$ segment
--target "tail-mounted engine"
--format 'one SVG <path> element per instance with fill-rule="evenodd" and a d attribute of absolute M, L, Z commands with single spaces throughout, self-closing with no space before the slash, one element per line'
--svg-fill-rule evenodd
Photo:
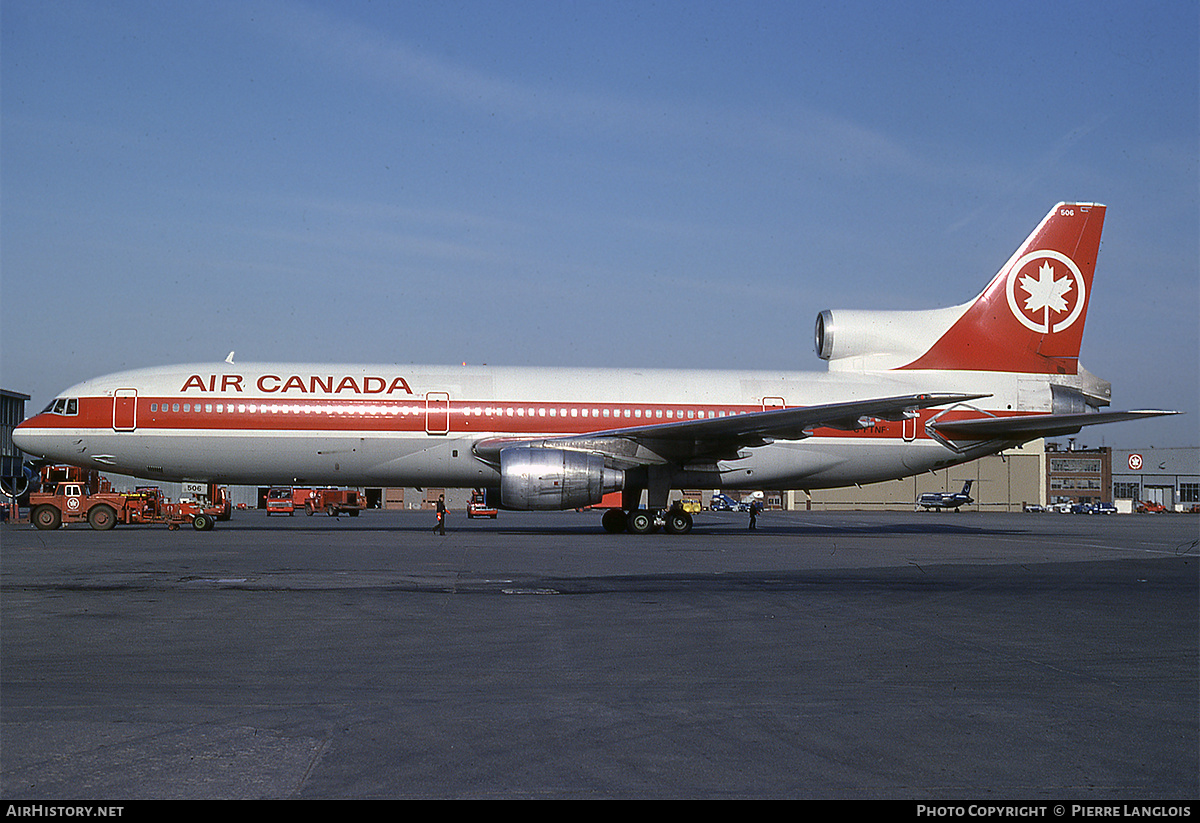
<path fill-rule="evenodd" d="M 963 306 L 946 309 L 905 311 L 826 310 L 819 313 L 816 320 L 814 338 L 816 351 L 819 357 L 830 362 L 830 369 L 879 370 L 897 368 L 910 363 L 926 351 L 963 311 Z"/>
<path fill-rule="evenodd" d="M 500 501 L 504 508 L 519 510 L 562 510 L 599 504 L 605 494 L 621 490 L 624 484 L 624 471 L 605 467 L 603 455 L 562 449 L 513 446 L 500 450 L 500 470 L 501 478 Z"/>

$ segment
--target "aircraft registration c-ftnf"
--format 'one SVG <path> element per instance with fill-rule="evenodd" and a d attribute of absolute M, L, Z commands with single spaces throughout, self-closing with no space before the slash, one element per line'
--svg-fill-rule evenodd
<path fill-rule="evenodd" d="M 816 319 L 815 344 L 827 372 L 594 369 L 226 363 L 142 369 L 91 379 L 70 388 L 13 432 L 18 447 L 39 458 L 150 479 L 215 483 L 483 488 L 492 504 L 511 510 L 560 510 L 599 505 L 606 494 L 620 492 L 621 506 L 606 510 L 601 524 L 609 531 L 688 533 L 692 516 L 669 503 L 671 489 L 820 489 L 896 479 L 959 464 L 1044 436 L 1074 433 L 1086 425 L 1175 413 L 1163 411 L 1108 412 L 1110 385 L 1079 366 L 1078 358 L 1106 207 L 1096 203 L 1062 203 L 1054 207 L 975 300 L 950 308 L 914 311 L 822 311 Z"/>

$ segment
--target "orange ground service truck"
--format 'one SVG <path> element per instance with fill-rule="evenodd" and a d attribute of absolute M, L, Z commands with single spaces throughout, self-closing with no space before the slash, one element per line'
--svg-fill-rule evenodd
<path fill-rule="evenodd" d="M 31 520 L 37 528 L 45 530 L 57 529 L 65 524 L 86 522 L 95 530 L 109 530 L 117 525 L 166 524 L 171 530 L 189 522 L 197 531 L 208 531 L 229 507 L 223 487 L 211 486 L 209 504 L 191 501 L 169 502 L 157 487 L 140 487 L 133 493 L 113 491 L 110 483 L 95 472 L 68 466 L 49 466 L 42 470 L 42 491 L 30 493 Z"/>
<path fill-rule="evenodd" d="M 334 488 L 312 489 L 304 503 L 304 507 L 308 515 L 323 511 L 329 516 L 335 516 L 345 513 L 356 517 L 365 507 L 365 501 L 362 495 L 355 490 L 345 490 Z"/>

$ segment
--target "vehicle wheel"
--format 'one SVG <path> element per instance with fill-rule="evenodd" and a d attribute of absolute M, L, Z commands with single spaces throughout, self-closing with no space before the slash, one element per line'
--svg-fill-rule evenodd
<path fill-rule="evenodd" d="M 629 512 L 626 522 L 626 525 L 629 532 L 635 534 L 647 534 L 651 532 L 653 528 L 654 520 L 653 513 L 647 510 L 641 509 L 636 509 Z"/>
<path fill-rule="evenodd" d="M 101 504 L 95 506 L 89 510 L 87 517 L 89 525 L 95 530 L 110 530 L 115 527 L 117 516 L 115 511 L 111 506 Z"/>
<path fill-rule="evenodd" d="M 627 526 L 626 521 L 626 515 L 624 511 L 620 509 L 607 509 L 602 516 L 602 526 L 607 533 L 619 533 L 625 531 Z"/>
<path fill-rule="evenodd" d="M 689 512 L 683 511 L 672 511 L 667 513 L 665 527 L 668 533 L 673 534 L 687 534 L 692 530 L 693 524 L 693 520 Z"/>
<path fill-rule="evenodd" d="M 43 530 L 51 530 L 58 529 L 61 525 L 61 513 L 55 506 L 43 505 L 34 509 L 31 519 L 37 528 Z"/>
<path fill-rule="evenodd" d="M 210 519 L 206 514 L 197 514 L 192 521 L 193 528 L 198 531 L 206 531 L 211 528 Z"/>

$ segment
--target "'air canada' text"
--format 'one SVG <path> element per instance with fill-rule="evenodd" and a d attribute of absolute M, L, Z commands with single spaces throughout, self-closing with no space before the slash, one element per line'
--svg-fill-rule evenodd
<path fill-rule="evenodd" d="M 413 392 L 404 377 L 385 378 L 377 376 L 292 375 L 286 376 L 264 374 L 253 380 L 254 388 L 263 393 L 339 394 L 346 393 L 358 395 L 390 395 L 399 391 L 412 396 Z M 207 392 L 244 392 L 247 379 L 241 374 L 211 374 L 206 376 L 194 374 L 186 379 L 181 389 L 181 393 L 192 391 Z"/>

